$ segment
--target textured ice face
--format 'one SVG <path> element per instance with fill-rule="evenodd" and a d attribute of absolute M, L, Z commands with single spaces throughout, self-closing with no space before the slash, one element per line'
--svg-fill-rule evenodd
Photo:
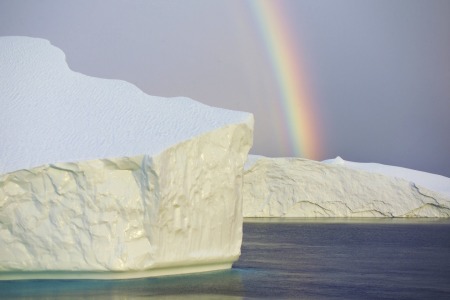
<path fill-rule="evenodd" d="M 2 120 L 0 158 L 0 279 L 53 278 L 126 278 L 195 272 L 227 268 L 239 257 L 242 238 L 242 203 L 243 167 L 253 139 L 253 118 L 251 114 L 208 107 L 187 99 L 165 99 L 146 95 L 130 84 L 120 81 L 98 79 L 71 72 L 65 65 L 63 53 L 44 40 L 12 37 L 0 39 L 0 50 L 2 79 L 6 76 L 6 87 L 2 85 L 0 116 Z"/>
<path fill-rule="evenodd" d="M 450 198 L 450 178 L 443 176 L 406 168 L 375 163 L 363 163 L 347 161 L 339 157 L 323 161 L 324 163 L 343 166 L 351 169 L 360 170 L 383 175 L 393 178 L 398 178 L 413 182 L 428 189 L 445 195 Z"/>
<path fill-rule="evenodd" d="M 21 37 L 0 37 L 0 118 L 1 122 L 0 131 L 1 144 L 0 151 L 0 174 L 21 169 L 25 169 L 55 162 L 67 162 L 103 158 L 109 158 L 147 154 L 156 154 L 166 148 L 204 133 L 234 123 L 240 123 L 248 119 L 249 114 L 210 107 L 186 98 L 173 98 L 169 99 L 147 95 L 132 84 L 122 81 L 95 78 L 71 71 L 66 63 L 64 53 L 45 40 Z"/>
<path fill-rule="evenodd" d="M 393 177 L 363 170 L 358 170 L 344 166 L 340 163 L 333 164 L 295 158 L 268 158 L 260 157 L 253 160 L 253 164 L 244 173 L 243 210 L 245 217 L 450 217 L 450 197 L 446 194 L 431 190 L 414 182 L 397 177 Z"/>

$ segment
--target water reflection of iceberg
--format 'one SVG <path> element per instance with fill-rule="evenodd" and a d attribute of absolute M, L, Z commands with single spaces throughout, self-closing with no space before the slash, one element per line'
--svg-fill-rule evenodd
<path fill-rule="evenodd" d="M 61 299 L 87 298 L 104 299 L 144 299 L 148 297 L 156 297 L 164 299 L 242 299 L 240 295 L 244 295 L 240 270 L 232 269 L 228 270 L 186 275 L 169 276 L 156 278 L 147 278 L 123 280 L 32 280 L 10 281 L 0 281 L 0 288 L 2 297 L 6 299 L 28 299 L 33 298 L 46 299 L 50 298 Z"/>

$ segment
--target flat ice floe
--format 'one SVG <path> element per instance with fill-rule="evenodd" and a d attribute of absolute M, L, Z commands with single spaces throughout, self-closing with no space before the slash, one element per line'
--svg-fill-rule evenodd
<path fill-rule="evenodd" d="M 45 40 L 25 37 L 0 37 L 0 118 L 2 122 L 0 129 L 0 260 L 0 279 L 51 278 L 127 278 L 202 271 L 227 268 L 239 257 L 242 237 L 242 174 L 248 151 L 252 145 L 253 118 L 251 114 L 210 107 L 186 98 L 166 98 L 149 96 L 128 82 L 95 78 L 71 71 L 67 65 L 63 52 Z"/>
<path fill-rule="evenodd" d="M 297 158 L 277 158 L 255 157 L 250 156 L 244 175 L 244 217 L 450 217 L 450 197 L 446 191 L 450 184 L 450 179 L 442 176 L 389 166 L 361 164 L 346 162 L 339 158 L 331 161 L 321 162 Z M 372 166 L 378 167 L 376 172 Z"/>

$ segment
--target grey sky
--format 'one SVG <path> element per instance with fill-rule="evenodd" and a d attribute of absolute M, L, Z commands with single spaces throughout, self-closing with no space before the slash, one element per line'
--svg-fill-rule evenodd
<path fill-rule="evenodd" d="M 450 176 L 450 10 L 450 1 L 444 0 L 302 1 L 292 0 L 285 3 L 295 35 L 296 42 L 303 50 L 302 57 L 323 130 L 323 160 L 339 155 L 348 160 L 391 164 Z M 245 1 L 235 0 L 213 1 L 25 1 L 1 0 L 0 5 L 0 35 L 22 35 L 45 38 L 64 51 L 71 69 L 93 76 L 122 79 L 133 83 L 149 94 L 164 96 L 187 96 L 209 105 L 253 112 L 256 120 L 254 153 L 270 156 L 292 156 L 282 145 L 280 120 L 275 108 L 280 100 L 277 85 L 252 16 L 246 8 Z"/>

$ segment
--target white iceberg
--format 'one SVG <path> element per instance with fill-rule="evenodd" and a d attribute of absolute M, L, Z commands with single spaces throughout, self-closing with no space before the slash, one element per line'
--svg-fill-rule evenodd
<path fill-rule="evenodd" d="M 429 189 L 443 194 L 450 197 L 450 179 L 444 176 L 406 168 L 375 163 L 364 163 L 347 161 L 338 156 L 334 159 L 325 160 L 324 163 L 339 165 L 356 170 L 360 170 L 383 175 L 393 178 L 398 178 L 406 180 Z"/>
<path fill-rule="evenodd" d="M 277 158 L 255 157 L 250 156 L 244 175 L 243 204 L 244 217 L 450 217 L 450 195 L 448 191 L 450 184 L 450 179 L 442 176 L 401 168 L 376 164 L 362 164 L 345 161 L 339 158 L 323 162 L 297 158 Z"/>
<path fill-rule="evenodd" d="M 252 142 L 253 118 L 252 114 L 209 107 L 186 98 L 169 99 L 147 95 L 128 82 L 89 77 L 72 71 L 67 66 L 63 52 L 44 40 L 24 37 L 0 37 L 0 138 L 2 142 L 0 149 L 0 279 L 49 278 L 127 278 L 202 271 L 228 268 L 239 257 L 242 237 L 242 171 Z"/>

